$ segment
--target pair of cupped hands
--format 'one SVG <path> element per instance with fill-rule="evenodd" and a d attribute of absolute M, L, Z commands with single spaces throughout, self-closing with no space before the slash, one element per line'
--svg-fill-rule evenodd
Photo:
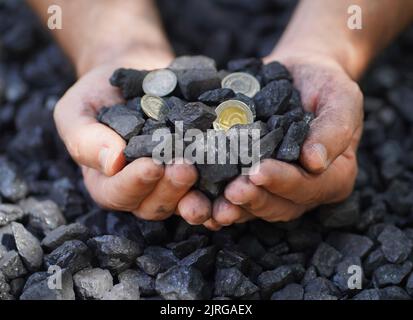
<path fill-rule="evenodd" d="M 127 164 L 123 153 L 126 143 L 117 133 L 96 120 L 96 115 L 100 108 L 123 102 L 120 91 L 110 85 L 108 80 L 115 69 L 122 67 L 151 70 L 168 66 L 173 57 L 149 55 L 127 55 L 93 67 L 81 73 L 79 79 L 66 93 L 56 105 L 54 117 L 59 133 L 73 159 L 81 166 L 86 186 L 92 197 L 99 205 L 107 209 L 131 212 L 139 218 L 150 220 L 163 220 L 174 214 L 179 215 L 189 223 L 195 225 L 201 224 L 212 230 L 257 218 L 272 222 L 293 220 L 317 205 L 341 201 L 351 193 L 357 172 L 356 151 L 362 131 L 363 98 L 358 86 L 347 74 L 338 62 L 331 58 L 321 55 L 282 56 L 272 55 L 264 59 L 265 63 L 276 60 L 286 65 L 293 77 L 295 87 L 300 91 L 305 110 L 314 112 L 316 117 L 311 126 L 309 135 L 302 149 L 299 166 L 271 159 L 266 160 L 249 176 L 243 175 L 230 182 L 221 197 L 212 202 L 201 192 L 193 187 L 197 180 L 197 170 L 193 165 L 180 163 L 159 165 L 149 158 L 141 158 Z"/>

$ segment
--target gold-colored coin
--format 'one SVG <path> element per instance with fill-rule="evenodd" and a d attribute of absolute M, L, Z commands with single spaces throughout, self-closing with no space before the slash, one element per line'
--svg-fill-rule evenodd
<path fill-rule="evenodd" d="M 260 84 L 257 79 L 253 76 L 247 73 L 243 72 L 236 72 L 228 75 L 222 80 L 221 84 L 222 88 L 227 88 L 231 89 L 236 93 L 240 93 L 245 95 L 251 98 L 255 96 L 259 92 L 261 88 Z"/>
<path fill-rule="evenodd" d="M 166 113 L 166 106 L 165 102 L 162 98 L 155 96 L 148 95 L 144 95 L 141 100 L 141 107 L 143 111 L 148 117 L 153 119 L 158 120 L 162 119 L 164 117 Z"/>
<path fill-rule="evenodd" d="M 216 109 L 217 118 L 213 124 L 214 130 L 222 130 L 226 131 L 235 125 L 240 124 L 249 124 L 253 123 L 254 119 L 253 113 L 249 107 L 245 103 L 238 100 L 227 100 L 219 105 Z"/>

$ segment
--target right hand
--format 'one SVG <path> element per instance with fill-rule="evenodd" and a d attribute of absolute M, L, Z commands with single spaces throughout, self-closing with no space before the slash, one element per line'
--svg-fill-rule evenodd
<path fill-rule="evenodd" d="M 57 104 L 54 113 L 54 117 L 59 134 L 73 159 L 81 166 L 85 184 L 92 198 L 101 206 L 108 209 L 131 212 L 142 219 L 151 220 L 164 220 L 175 212 L 192 224 L 202 224 L 211 217 L 211 206 L 209 201 L 201 192 L 190 190 L 197 179 L 197 172 L 194 166 L 186 164 L 157 165 L 149 158 L 140 158 L 126 165 L 126 161 L 123 153 L 126 143 L 116 132 L 96 120 L 96 116 L 100 108 L 124 102 L 118 89 L 111 86 L 108 80 L 115 69 L 122 67 L 129 67 L 139 69 L 153 69 L 166 67 L 173 57 L 150 55 L 147 59 L 135 55 L 131 58 L 124 58 L 92 68 L 89 72 L 85 73 L 65 94 Z"/>

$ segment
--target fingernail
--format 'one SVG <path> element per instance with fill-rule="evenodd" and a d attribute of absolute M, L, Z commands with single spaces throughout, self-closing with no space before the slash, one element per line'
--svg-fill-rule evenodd
<path fill-rule="evenodd" d="M 322 163 L 323 168 L 327 168 L 328 166 L 327 151 L 324 145 L 317 143 L 315 144 L 313 144 L 311 148 L 313 149 L 319 158 L 320 160 L 321 165 Z"/>
<path fill-rule="evenodd" d="M 110 155 L 109 149 L 107 148 L 102 148 L 100 152 L 99 151 L 98 159 L 100 164 L 101 170 L 105 172 L 107 168 L 108 163 Z"/>

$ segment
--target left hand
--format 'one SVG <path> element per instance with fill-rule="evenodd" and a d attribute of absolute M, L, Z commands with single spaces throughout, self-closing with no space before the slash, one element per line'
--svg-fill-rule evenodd
<path fill-rule="evenodd" d="M 361 136 L 363 123 L 363 98 L 359 87 L 336 61 L 325 56 L 306 56 L 284 58 L 279 57 L 268 58 L 266 62 L 277 60 L 285 64 L 292 74 L 295 81 L 294 85 L 301 93 L 304 109 L 315 113 L 316 117 L 311 126 L 309 134 L 303 146 L 300 159 L 300 166 L 271 159 L 263 161 L 256 172 L 248 176 L 240 176 L 228 185 L 222 198 L 217 199 L 213 205 L 212 218 L 204 225 L 213 229 L 258 218 L 271 222 L 292 220 L 300 216 L 305 212 L 321 204 L 338 202 L 347 198 L 353 188 L 357 172 L 356 150 Z"/>

